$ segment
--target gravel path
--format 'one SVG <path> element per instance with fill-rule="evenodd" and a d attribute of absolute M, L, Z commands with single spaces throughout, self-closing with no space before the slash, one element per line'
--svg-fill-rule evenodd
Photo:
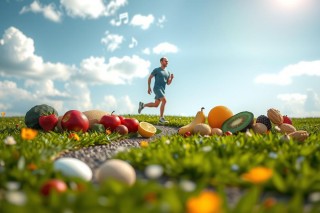
<path fill-rule="evenodd" d="M 112 142 L 112 143 L 105 145 L 92 146 L 80 149 L 80 150 L 71 151 L 64 153 L 59 157 L 71 157 L 76 158 L 86 163 L 92 170 L 94 175 L 97 168 L 108 159 L 112 158 L 113 154 L 114 154 L 118 151 L 135 147 L 140 147 L 140 141 L 151 141 L 158 137 L 161 137 L 167 135 L 171 135 L 177 133 L 178 129 L 177 127 L 159 126 L 155 125 L 158 130 L 159 128 L 162 132 L 150 138 L 136 137 L 138 138 L 130 138 Z M 244 192 L 240 189 L 235 187 L 233 188 L 231 187 L 227 189 L 227 195 L 230 205 L 234 205 Z M 137 176 L 144 176 L 140 172 Z M 165 180 L 158 180 L 164 184 Z M 95 182 L 95 174 L 93 177 L 93 182 Z"/>
<path fill-rule="evenodd" d="M 83 148 L 79 150 L 71 151 L 62 154 L 58 157 L 71 157 L 76 158 L 86 163 L 93 171 L 98 168 L 101 164 L 112 157 L 112 155 L 121 150 L 126 149 L 133 147 L 139 147 L 140 141 L 151 141 L 158 137 L 161 137 L 165 135 L 169 135 L 177 133 L 178 127 L 161 126 L 155 125 L 156 128 L 163 131 L 150 138 L 137 137 L 135 138 L 129 138 L 117 141 L 111 142 L 110 144 L 93 146 Z"/>
<path fill-rule="evenodd" d="M 76 158 L 86 163 L 92 170 L 94 175 L 97 168 L 108 159 L 112 158 L 113 155 L 119 151 L 123 151 L 124 149 L 128 149 L 134 147 L 140 147 L 140 141 L 152 141 L 156 138 L 177 133 L 178 129 L 177 127 L 161 126 L 155 125 L 157 129 L 161 130 L 162 132 L 150 138 L 137 137 L 135 138 L 129 138 L 117 141 L 112 142 L 106 145 L 100 145 L 87 147 L 77 150 L 67 152 L 60 155 L 59 158 L 64 157 L 71 157 Z M 230 206 L 234 206 L 236 204 L 243 194 L 244 190 L 237 187 L 226 187 L 226 193 L 227 199 Z M 273 197 L 277 197 L 279 200 L 284 199 L 289 199 L 285 196 L 274 195 Z M 263 194 L 261 199 L 268 197 L 267 194 Z M 95 176 L 93 176 L 93 182 L 95 182 Z M 141 174 L 137 174 L 137 176 L 141 176 Z M 159 182 L 165 182 L 164 180 Z"/>

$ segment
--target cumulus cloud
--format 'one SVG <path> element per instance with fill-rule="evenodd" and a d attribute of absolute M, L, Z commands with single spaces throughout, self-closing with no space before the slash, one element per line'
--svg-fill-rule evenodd
<path fill-rule="evenodd" d="M 85 82 L 76 81 L 72 81 L 65 84 L 65 91 L 69 94 L 70 98 L 69 100 L 64 100 L 65 106 L 66 107 L 62 110 L 66 111 L 72 109 L 76 109 L 82 111 L 88 110 L 93 108 L 91 100 L 91 94 L 90 90 Z"/>
<path fill-rule="evenodd" d="M 308 89 L 307 92 L 307 97 L 305 103 L 305 110 L 309 112 L 316 112 L 317 115 L 315 116 L 319 117 L 320 115 L 320 98 L 318 94 L 314 91 L 312 89 Z"/>
<path fill-rule="evenodd" d="M 128 3 L 127 0 L 111 0 L 106 7 L 105 10 L 104 14 L 107 16 L 114 15 L 118 10 L 120 8 L 124 6 Z"/>
<path fill-rule="evenodd" d="M 41 4 L 38 0 L 34 0 L 29 6 L 25 6 L 21 9 L 20 14 L 29 13 L 27 12 L 37 13 L 41 13 L 43 16 L 51 21 L 55 22 L 59 22 L 61 21 L 62 13 L 56 9 L 56 7 L 54 3 L 50 3 L 49 5 L 41 5 Z"/>
<path fill-rule="evenodd" d="M 105 34 L 105 38 L 104 36 L 101 40 L 101 44 L 102 42 L 106 47 L 108 51 L 112 52 L 119 48 L 123 41 L 124 41 L 124 37 L 120 35 L 115 34 L 111 34 L 107 31 Z"/>
<path fill-rule="evenodd" d="M 5 104 L 0 105 L 0 111 L 5 111 L 8 116 L 19 116 L 24 115 L 33 106 L 45 103 L 52 106 L 56 109 L 61 111 L 63 103 L 62 101 L 48 99 L 42 94 L 35 94 L 31 89 L 30 91 L 24 88 L 18 87 L 16 83 L 11 81 L 6 80 L 1 82 L 0 83 L 0 94 L 1 102 Z"/>
<path fill-rule="evenodd" d="M 141 27 L 141 29 L 145 30 L 149 28 L 150 26 L 154 21 L 154 16 L 150 14 L 148 16 L 144 16 L 139 14 L 135 15 L 134 15 L 130 23 L 130 24 L 134 26 Z"/>
<path fill-rule="evenodd" d="M 281 102 L 282 107 L 280 111 L 284 114 L 288 115 L 290 117 L 319 117 L 320 113 L 320 100 L 319 96 L 316 92 L 311 89 L 308 89 L 306 93 L 307 94 L 299 93 L 293 93 L 281 94 L 277 95 L 277 100 L 278 98 Z"/>
<path fill-rule="evenodd" d="M 44 62 L 42 57 L 35 55 L 35 50 L 34 43 L 33 39 L 29 38 L 16 28 L 10 26 L 5 32 L 2 39 L 0 39 L 0 74 L 4 76 L 12 77 L 16 77 L 38 79 L 47 79 L 49 78 L 53 80 L 67 80 L 70 76 L 70 75 L 76 71 L 74 67 L 59 63 Z"/>
<path fill-rule="evenodd" d="M 136 107 L 135 106 L 132 102 L 129 96 L 124 96 L 117 98 L 113 95 L 108 95 L 104 97 L 103 101 L 104 102 L 97 106 L 97 108 L 102 109 L 103 109 L 108 112 L 116 111 L 117 114 L 128 114 L 133 113 L 136 111 Z"/>
<path fill-rule="evenodd" d="M 58 111 L 59 115 L 63 115 L 67 111 L 72 109 L 76 109 L 82 111 L 88 110 L 93 108 L 90 96 L 90 91 L 85 83 L 76 81 L 69 82 L 65 84 L 63 92 L 59 91 L 54 88 L 53 82 L 48 81 L 44 82 L 30 82 L 26 83 L 26 87 L 18 87 L 16 83 L 11 81 L 0 81 L 0 94 L 1 102 L 5 104 L 0 104 L 0 111 L 8 112 L 7 115 L 10 116 L 19 116 L 24 115 L 32 106 L 39 105 L 44 103 L 53 107 Z"/>
<path fill-rule="evenodd" d="M 153 48 L 153 53 L 158 54 L 176 53 L 178 52 L 178 48 L 173 44 L 166 42 L 164 42 L 159 44 Z"/>
<path fill-rule="evenodd" d="M 115 14 L 118 9 L 123 6 L 127 4 L 127 0 L 111 0 L 106 6 L 103 0 L 80 0 L 82 1 L 76 0 L 60 0 L 61 5 L 66 9 L 68 15 L 75 18 L 79 17 L 82 18 L 96 19 L 102 16 L 109 16 Z"/>
<path fill-rule="evenodd" d="M 133 57 L 125 56 L 121 58 L 115 57 L 111 57 L 107 63 L 104 57 L 91 57 L 83 60 L 80 65 L 80 73 L 76 75 L 83 80 L 92 84 L 101 84 L 101 83 L 114 85 L 121 84 L 130 83 L 133 78 L 143 78 L 147 76 L 149 72 L 150 62 L 139 57 L 140 56 L 133 55 Z"/>
<path fill-rule="evenodd" d="M 273 84 L 280 85 L 284 86 L 289 85 L 292 83 L 294 77 L 305 76 L 311 76 L 320 77 L 320 60 L 316 60 L 318 61 L 312 61 L 308 62 L 306 61 L 302 61 L 296 64 L 290 65 L 289 65 L 284 68 L 278 73 L 268 73 L 262 74 L 258 76 L 254 79 L 254 82 L 258 84 Z"/>
<path fill-rule="evenodd" d="M 158 17 L 157 27 L 158 26 L 161 28 L 165 27 L 164 26 L 165 21 L 166 23 L 166 16 L 162 15 L 159 19 Z"/>
<path fill-rule="evenodd" d="M 37 97 L 42 99 L 42 98 L 54 100 L 65 100 L 70 99 L 70 95 L 64 91 L 60 91 L 57 89 L 55 87 L 54 81 L 53 81 L 49 79 L 39 81 L 35 81 L 30 79 L 27 79 L 24 84 L 24 87 L 30 92 L 32 92 L 32 94 L 37 96 Z"/>
<path fill-rule="evenodd" d="M 151 53 L 151 52 L 150 48 L 146 48 L 142 50 L 142 53 L 148 55 L 152 54 Z"/>

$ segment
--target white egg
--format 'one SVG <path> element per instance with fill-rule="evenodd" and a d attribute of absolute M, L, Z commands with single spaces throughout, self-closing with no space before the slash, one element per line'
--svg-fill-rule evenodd
<path fill-rule="evenodd" d="M 125 161 L 117 159 L 110 159 L 112 160 L 108 160 L 101 165 L 97 170 L 96 175 L 97 182 L 100 183 L 108 179 L 113 179 L 118 181 L 129 185 L 130 186 L 134 184 L 136 180 L 136 174 L 134 169 L 130 164 Z"/>
<path fill-rule="evenodd" d="M 93 178 L 92 177 L 93 174 L 91 169 L 87 164 L 80 160 L 75 158 L 65 157 L 63 158 L 57 159 L 54 163 L 54 168 L 56 171 L 60 171 L 63 175 L 71 177 L 78 177 L 83 179 L 87 181 L 89 181 Z"/>

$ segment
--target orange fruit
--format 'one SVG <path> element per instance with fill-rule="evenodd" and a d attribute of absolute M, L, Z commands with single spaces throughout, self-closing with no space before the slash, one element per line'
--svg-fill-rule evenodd
<path fill-rule="evenodd" d="M 155 134 L 157 130 L 155 126 L 147 122 L 140 122 L 138 128 L 138 133 L 143 137 L 147 137 L 147 138 L 151 137 Z"/>
<path fill-rule="evenodd" d="M 228 108 L 225 106 L 214 106 L 210 111 L 208 115 L 208 122 L 211 128 L 217 128 L 221 129 L 223 123 L 229 118 L 233 116 L 233 112 Z"/>

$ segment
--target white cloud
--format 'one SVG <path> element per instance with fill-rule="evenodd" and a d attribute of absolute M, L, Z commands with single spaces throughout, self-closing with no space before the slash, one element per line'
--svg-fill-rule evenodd
<path fill-rule="evenodd" d="M 290 93 L 286 94 L 278 94 L 277 97 L 279 100 L 286 102 L 291 102 L 296 104 L 297 103 L 302 104 L 306 101 L 307 95 L 298 93 Z"/>
<path fill-rule="evenodd" d="M 130 23 L 131 25 L 141 27 L 141 29 L 145 30 L 149 28 L 150 26 L 154 21 L 154 16 L 150 14 L 148 16 L 144 16 L 139 14 L 135 15 L 134 15 Z"/>
<path fill-rule="evenodd" d="M 150 48 L 146 48 L 142 50 L 142 53 L 148 55 L 150 55 L 151 51 Z"/>
<path fill-rule="evenodd" d="M 27 82 L 27 88 L 18 87 L 16 83 L 11 81 L 0 81 L 0 94 L 1 102 L 6 104 L 0 104 L 0 111 L 5 111 L 8 116 L 19 116 L 23 115 L 32 107 L 36 105 L 45 104 L 49 105 L 53 107 L 58 111 L 59 115 L 63 115 L 67 111 L 73 109 L 84 111 L 90 109 L 92 109 L 92 105 L 90 96 L 90 92 L 86 84 L 81 82 L 73 81 L 65 84 L 64 90 L 65 91 L 61 92 L 54 88 L 53 82 L 47 81 L 43 83 L 39 82 Z"/>
<path fill-rule="evenodd" d="M 161 28 L 165 27 L 164 26 L 165 21 L 166 23 L 166 16 L 162 15 L 158 20 L 157 25 L 158 26 Z"/>
<path fill-rule="evenodd" d="M 49 5 L 41 5 L 41 3 L 37 0 L 35 1 L 33 1 L 29 6 L 25 6 L 21 9 L 20 14 L 29 13 L 27 12 L 39 13 L 43 14 L 44 17 L 54 22 L 60 22 L 61 20 L 62 13 L 56 9 L 56 7 L 54 3 L 50 3 Z"/>
<path fill-rule="evenodd" d="M 312 61 L 308 62 L 306 61 L 302 61 L 296 64 L 290 65 L 289 65 L 284 68 L 278 73 L 273 74 L 271 73 L 262 74 L 258 76 L 254 79 L 254 82 L 258 84 L 273 84 L 287 86 L 285 85 L 290 85 L 292 82 L 294 77 L 305 76 L 311 76 L 320 77 L 320 60 L 316 61 Z"/>
<path fill-rule="evenodd" d="M 158 54 L 176 53 L 178 52 L 178 48 L 174 45 L 170 43 L 166 42 L 164 42 L 159 44 L 153 48 L 153 53 Z"/>
<path fill-rule="evenodd" d="M 122 114 L 126 114 L 135 113 L 136 108 L 134 104 L 132 102 L 129 96 L 124 96 L 117 98 L 113 95 L 108 95 L 104 97 L 104 102 L 97 107 L 97 108 L 106 109 L 104 110 L 110 113 L 115 110 L 115 114 L 119 114 L 118 115 Z"/>
<path fill-rule="evenodd" d="M 105 5 L 103 0 L 60 0 L 61 5 L 66 9 L 68 15 L 75 18 L 78 17 L 83 18 L 87 18 L 96 19 L 102 16 L 109 16 L 115 14 L 119 8 L 127 4 L 127 0 L 112 0 L 106 5 Z"/>
<path fill-rule="evenodd" d="M 28 91 L 40 98 L 52 99 L 53 100 L 59 99 L 61 100 L 70 98 L 70 95 L 68 94 L 64 91 L 62 92 L 56 89 L 53 81 L 49 79 L 46 80 L 36 81 L 29 79 L 25 81 L 24 85 L 27 90 L 28 88 Z"/>
<path fill-rule="evenodd" d="M 280 99 L 282 108 L 280 110 L 283 115 L 287 115 L 290 117 L 319 117 L 320 113 L 320 99 L 318 94 L 312 90 L 308 89 L 306 94 L 297 93 L 293 93 L 281 94 L 277 95 L 277 99 Z"/>
<path fill-rule="evenodd" d="M 0 94 L 1 102 L 6 104 L 3 106 L 0 105 L 0 111 L 5 111 L 8 116 L 19 116 L 24 115 L 33 106 L 45 103 L 49 105 L 54 107 L 56 110 L 61 111 L 63 103 L 62 101 L 49 99 L 43 94 L 36 94 L 31 90 L 27 90 L 23 88 L 19 88 L 15 82 L 9 81 L 0 81 Z"/>
<path fill-rule="evenodd" d="M 115 57 L 111 57 L 107 63 L 104 57 L 91 57 L 83 60 L 80 65 L 80 73 L 76 75 L 90 84 L 97 84 L 101 83 L 108 84 L 114 84 L 112 85 L 130 83 L 133 78 L 143 78 L 148 75 L 149 72 L 150 62 L 143 59 L 138 56 L 134 55 L 132 57 L 126 56 L 121 58 Z"/>
<path fill-rule="evenodd" d="M 107 16 L 113 15 L 117 12 L 119 8 L 124 6 L 128 3 L 127 0 L 111 0 L 107 6 L 106 6 L 104 14 Z"/>
<path fill-rule="evenodd" d="M 108 51 L 112 52 L 119 48 L 123 41 L 124 41 L 124 37 L 120 35 L 114 34 L 109 34 L 109 32 L 106 32 L 104 37 L 101 39 L 101 44 L 102 42 L 105 46 L 106 45 Z"/>
<path fill-rule="evenodd" d="M 305 102 L 305 110 L 311 112 L 316 112 L 316 116 L 319 117 L 320 115 L 320 98 L 318 94 L 314 91 L 312 89 L 308 89 L 307 92 L 307 98 Z"/>
<path fill-rule="evenodd" d="M 85 82 L 75 81 L 71 81 L 65 84 L 65 91 L 69 94 L 71 98 L 67 100 L 64 100 L 64 104 L 65 104 L 64 108 L 64 112 L 68 111 L 73 109 L 82 111 L 89 110 L 93 108 L 92 106 L 90 90 Z"/>
<path fill-rule="evenodd" d="M 60 0 L 61 5 L 66 9 L 68 15 L 72 17 L 90 18 L 95 19 L 103 15 L 106 8 L 103 2 L 103 0 L 80 0 L 82 1 L 76 0 Z"/>
<path fill-rule="evenodd" d="M 27 78 L 38 79 L 67 80 L 70 76 L 70 75 L 76 71 L 74 67 L 69 66 L 59 63 L 44 62 L 42 57 L 38 56 L 34 54 L 35 49 L 34 45 L 34 41 L 26 36 L 19 30 L 13 27 L 11 27 L 6 30 L 2 39 L 0 43 L 0 74 L 4 76 L 14 77 L 19 78 Z"/>

